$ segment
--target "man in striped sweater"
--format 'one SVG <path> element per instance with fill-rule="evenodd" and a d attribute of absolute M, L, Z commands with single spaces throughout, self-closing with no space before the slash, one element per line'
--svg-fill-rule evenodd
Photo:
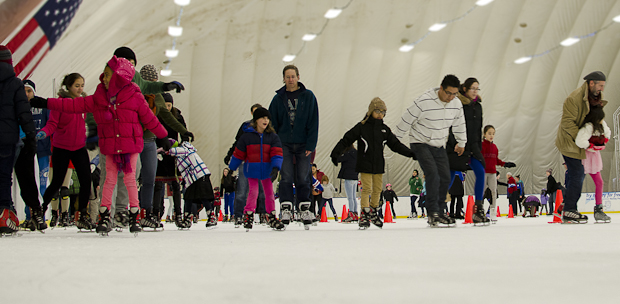
<path fill-rule="evenodd" d="M 404 137 L 408 134 L 411 149 L 415 154 L 422 170 L 426 177 L 426 207 L 429 214 L 428 222 L 431 227 L 444 226 L 455 226 L 455 221 L 445 215 L 445 201 L 450 182 L 450 169 L 445 147 L 450 127 L 458 143 L 454 149 L 458 156 L 462 154 L 467 141 L 466 128 L 462 104 L 456 97 L 460 83 L 457 77 L 453 75 L 446 75 L 439 88 L 432 88 L 428 90 L 415 100 L 411 106 L 407 108 L 396 128 L 395 134 L 404 143 Z"/>

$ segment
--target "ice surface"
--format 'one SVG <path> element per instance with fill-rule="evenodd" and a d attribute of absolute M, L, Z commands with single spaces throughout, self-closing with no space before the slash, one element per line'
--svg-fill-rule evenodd
<path fill-rule="evenodd" d="M 620 281 L 617 276 L 620 271 L 620 215 L 610 214 L 613 223 L 577 225 L 548 224 L 552 217 L 500 219 L 498 224 L 486 227 L 459 224 L 456 228 L 430 229 L 424 220 L 397 219 L 395 224 L 385 224 L 382 230 L 373 226 L 365 231 L 357 230 L 357 224 L 321 223 L 307 231 L 295 222 L 281 233 L 257 224 L 249 233 L 228 223 L 219 223 L 216 230 L 206 230 L 204 221 L 194 225 L 189 231 L 178 231 L 173 224 L 166 224 L 164 232 L 143 232 L 136 238 L 129 232 L 110 232 L 110 236 L 103 238 L 94 233 L 78 233 L 75 228 L 47 230 L 45 234 L 24 231 L 22 237 L 0 239 L 4 261 L 0 278 L 3 293 L 0 303 L 305 303 L 619 303 L 620 297 L 616 289 Z"/>

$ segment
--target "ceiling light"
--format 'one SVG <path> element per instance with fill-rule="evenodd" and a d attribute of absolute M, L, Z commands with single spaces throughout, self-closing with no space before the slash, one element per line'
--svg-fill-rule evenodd
<path fill-rule="evenodd" d="M 447 25 L 444 23 L 437 23 L 428 28 L 429 31 L 434 32 L 440 31 L 442 29 Z"/>
<path fill-rule="evenodd" d="M 174 0 L 174 3 L 180 6 L 186 6 L 190 4 L 191 0 Z"/>
<path fill-rule="evenodd" d="M 560 43 L 562 46 L 567 47 L 572 45 L 580 41 L 580 38 L 570 37 L 564 40 Z"/>
<path fill-rule="evenodd" d="M 614 22 L 620 23 L 620 15 L 619 15 L 615 17 L 613 19 Z"/>
<path fill-rule="evenodd" d="M 183 32 L 183 28 L 179 26 L 169 26 L 168 29 L 168 33 L 170 36 L 177 37 L 181 36 Z"/>
<path fill-rule="evenodd" d="M 303 41 L 310 41 L 314 40 L 317 36 L 316 34 L 311 33 L 309 34 L 305 34 L 302 38 Z"/>
<path fill-rule="evenodd" d="M 284 56 L 282 60 L 285 62 L 289 62 L 293 61 L 296 57 L 296 55 L 288 54 Z"/>
<path fill-rule="evenodd" d="M 412 44 L 404 44 L 406 45 L 402 45 L 399 49 L 399 51 L 403 52 L 407 52 L 411 51 L 414 47 L 414 45 Z"/>
<path fill-rule="evenodd" d="M 494 1 L 495 0 L 478 0 L 475 4 L 478 6 L 484 6 Z"/>
<path fill-rule="evenodd" d="M 165 52 L 165 56 L 169 58 L 174 58 L 178 56 L 179 52 L 179 50 L 173 49 L 167 49 Z"/>
<path fill-rule="evenodd" d="M 530 61 L 532 58 L 532 56 L 524 56 L 526 57 L 522 57 L 514 61 L 515 64 L 520 64 Z"/>
<path fill-rule="evenodd" d="M 160 74 L 163 76 L 170 76 L 172 73 L 173 72 L 169 69 L 164 69 L 160 71 Z"/>
<path fill-rule="evenodd" d="M 333 19 L 337 17 L 341 14 L 342 10 L 343 9 L 335 8 L 331 8 L 333 9 L 329 9 L 325 14 L 324 17 L 328 19 Z"/>

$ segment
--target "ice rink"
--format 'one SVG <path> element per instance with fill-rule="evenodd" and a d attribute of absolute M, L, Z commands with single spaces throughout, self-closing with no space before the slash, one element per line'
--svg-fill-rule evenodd
<path fill-rule="evenodd" d="M 248 232 L 229 223 L 219 223 L 216 229 L 206 230 L 203 220 L 187 231 L 178 231 L 173 224 L 165 224 L 164 232 L 144 232 L 135 237 L 128 232 L 111 232 L 108 238 L 92 233 L 78 233 L 75 227 L 50 229 L 44 233 L 23 231 L 21 237 L 1 238 L 4 262 L 0 283 L 3 288 L 2 303 L 331 303 L 620 303 L 618 288 L 620 268 L 620 215 L 613 212 L 611 224 L 596 224 L 590 223 L 583 225 L 548 224 L 552 217 L 502 219 L 490 227 L 475 227 L 459 222 L 457 228 L 429 229 L 425 219 L 411 220 L 400 218 L 393 224 L 385 224 L 383 229 L 372 227 L 365 231 L 358 230 L 356 224 L 320 223 L 306 232 L 299 224 L 292 224 L 284 231 L 273 231 L 266 226 L 256 225 Z"/>

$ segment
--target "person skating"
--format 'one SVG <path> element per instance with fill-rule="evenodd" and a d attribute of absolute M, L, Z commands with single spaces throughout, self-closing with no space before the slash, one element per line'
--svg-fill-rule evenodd
<path fill-rule="evenodd" d="M 566 188 L 562 210 L 558 210 L 562 215 L 562 219 L 563 223 L 587 223 L 588 217 L 580 213 L 577 207 L 577 203 L 581 195 L 583 182 L 585 175 L 582 160 L 586 158 L 586 150 L 576 145 L 575 141 L 580 127 L 584 125 L 585 117 L 589 112 L 591 107 L 596 106 L 604 107 L 608 103 L 603 97 L 603 92 L 606 82 L 606 77 L 602 72 L 597 71 L 589 74 L 584 77 L 585 82 L 568 96 L 564 102 L 562 116 L 558 130 L 555 145 L 563 156 L 567 169 L 568 182 Z"/>
<path fill-rule="evenodd" d="M 497 189 L 499 174 L 496 167 L 501 166 L 508 168 L 515 167 L 515 164 L 511 162 L 503 162 L 498 156 L 499 154 L 497 146 L 493 143 L 496 131 L 493 125 L 486 125 L 483 130 L 484 138 L 482 145 L 482 152 L 485 162 L 485 181 L 486 185 L 491 192 L 490 197 L 491 201 L 490 206 L 489 216 L 492 223 L 496 223 L 497 221 L 496 207 L 497 195 Z"/>
<path fill-rule="evenodd" d="M 380 200 L 385 199 L 386 204 L 389 204 L 391 208 L 392 218 L 396 220 L 396 216 L 394 208 L 394 200 L 398 201 L 398 197 L 395 192 L 392 188 L 392 185 L 388 183 L 387 185 L 386 183 L 386 189 L 382 191 Z"/>
<path fill-rule="evenodd" d="M 387 125 L 384 124 L 383 119 L 387 111 L 387 107 L 384 101 L 377 97 L 370 102 L 366 115 L 362 121 L 356 124 L 353 128 L 346 132 L 344 136 L 333 149 L 330 155 L 333 163 L 337 166 L 338 158 L 348 146 L 357 140 L 358 153 L 357 158 L 356 171 L 360 173 L 362 186 L 361 197 L 361 215 L 359 221 L 360 230 L 368 228 L 371 222 L 376 226 L 380 228 L 384 225 L 377 213 L 382 187 L 382 181 L 385 164 L 385 160 L 383 154 L 384 145 L 387 145 L 393 151 L 406 157 L 415 157 L 411 150 L 399 141 Z"/>
<path fill-rule="evenodd" d="M 414 170 L 409 180 L 410 191 L 411 211 L 410 216 L 407 218 L 413 219 L 417 219 L 418 215 L 416 210 L 415 203 L 418 198 L 420 195 L 423 188 L 423 186 L 422 179 L 418 176 L 419 174 L 418 170 Z"/>
<path fill-rule="evenodd" d="M 224 202 L 224 217 L 223 222 L 233 221 L 235 193 L 237 178 L 228 168 L 224 168 L 220 184 L 220 189 L 223 194 Z"/>
<path fill-rule="evenodd" d="M 358 215 L 356 195 L 355 196 L 359 173 L 355 169 L 357 158 L 357 151 L 353 145 L 351 145 L 344 150 L 343 154 L 339 156 L 337 160 L 341 165 L 338 177 L 339 178 L 344 180 L 344 187 L 348 202 L 349 210 L 348 215 L 342 215 L 342 222 L 347 223 L 357 221 Z"/>
<path fill-rule="evenodd" d="M 338 222 L 338 217 L 335 209 L 333 205 L 333 198 L 336 191 L 335 187 L 329 182 L 329 178 L 325 175 L 323 175 L 321 184 L 322 186 L 322 200 L 319 206 L 319 210 L 318 215 L 322 215 L 323 208 L 325 208 L 327 203 L 329 203 L 331 209 L 334 216 L 335 221 Z"/>

